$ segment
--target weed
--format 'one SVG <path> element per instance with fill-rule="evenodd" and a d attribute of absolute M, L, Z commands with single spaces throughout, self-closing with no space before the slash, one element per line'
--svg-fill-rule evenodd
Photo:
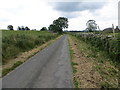
<path fill-rule="evenodd" d="M 79 65 L 77 63 L 73 62 L 70 63 L 73 65 L 74 66 L 75 65 Z"/>
<path fill-rule="evenodd" d="M 18 61 L 15 63 L 14 64 L 11 68 L 13 70 L 17 67 L 23 63 L 24 62 Z"/>
<path fill-rule="evenodd" d="M 76 88 L 78 88 L 78 82 L 76 78 L 74 77 L 73 79 L 75 89 Z"/>
<path fill-rule="evenodd" d="M 10 72 L 11 70 L 11 68 L 6 68 L 8 69 L 4 69 L 2 72 L 2 76 L 4 76 Z"/>
<path fill-rule="evenodd" d="M 13 70 L 17 67 L 23 63 L 24 62 L 18 61 L 15 63 L 14 64 L 11 68 L 3 69 L 2 72 L 2 77 L 9 73 L 9 72 Z"/>

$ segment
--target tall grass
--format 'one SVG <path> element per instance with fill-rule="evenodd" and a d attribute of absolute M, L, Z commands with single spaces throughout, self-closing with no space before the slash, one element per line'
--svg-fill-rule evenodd
<path fill-rule="evenodd" d="M 23 52 L 27 51 L 36 47 L 39 45 L 41 45 L 48 41 L 57 37 L 59 35 L 57 34 L 51 33 L 47 31 L 13 31 L 3 30 L 2 33 L 2 61 L 4 65 L 8 60 L 13 58 L 15 57 L 19 54 Z"/>

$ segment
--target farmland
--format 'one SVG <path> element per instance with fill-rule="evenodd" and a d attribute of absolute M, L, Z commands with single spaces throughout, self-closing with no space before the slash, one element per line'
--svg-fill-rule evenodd
<path fill-rule="evenodd" d="M 48 41 L 57 37 L 59 35 L 57 34 L 52 33 L 45 31 L 13 31 L 3 30 L 2 33 L 2 61 L 4 65 L 9 59 L 11 59 L 17 57 L 17 55 L 18 55 L 23 52 L 28 51 L 38 46 L 43 44 Z"/>

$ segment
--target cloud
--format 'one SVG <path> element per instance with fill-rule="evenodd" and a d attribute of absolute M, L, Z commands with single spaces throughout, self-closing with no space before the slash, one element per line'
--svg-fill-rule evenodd
<path fill-rule="evenodd" d="M 101 2 L 97 3 L 99 2 L 56 2 L 54 8 L 56 10 L 63 12 L 68 12 L 69 13 L 70 12 L 83 11 L 85 10 L 94 11 L 94 10 L 102 8 L 105 4 L 106 3 Z"/>
<path fill-rule="evenodd" d="M 8 0 L 9 1 L 9 5 L 7 2 L 6 4 L 7 0 L 3 1 L 2 3 L 4 4 L 3 6 L 0 2 L 0 9 L 1 13 L 0 16 L 0 20 L 1 26 L 0 24 L 0 29 L 6 29 L 7 25 L 13 25 L 15 30 L 18 26 L 27 26 L 31 29 L 34 29 L 35 28 L 39 30 L 40 29 L 43 27 L 48 27 L 53 21 L 54 20 L 59 17 L 58 12 L 52 9 L 52 7 L 50 6 L 45 2 L 41 0 L 21 0 L 15 1 L 17 0 L 12 0 L 12 2 L 11 2 Z"/>
<path fill-rule="evenodd" d="M 2 28 L 4 29 L 10 24 L 14 26 L 14 29 L 18 27 L 16 26 L 27 26 L 32 29 L 32 28 L 34 29 L 35 28 L 39 30 L 41 28 L 45 26 L 48 27 L 53 21 L 59 17 L 67 17 L 69 20 L 69 26 L 68 30 L 84 30 L 86 27 L 86 23 L 89 19 L 93 19 L 97 21 L 96 22 L 100 27 L 102 29 L 109 27 L 112 23 L 116 25 L 118 24 L 118 9 L 117 11 L 118 0 L 78 0 L 38 0 L 2 0 L 0 4 L 0 9 L 1 13 L 0 16 L 0 20 L 1 26 L 0 24 L 0 29 Z M 107 3 L 102 3 L 105 2 Z M 64 2 L 61 2 L 62 1 Z"/>
<path fill-rule="evenodd" d="M 65 15 L 67 17 L 74 18 L 79 16 L 79 13 L 78 12 L 86 11 L 86 10 L 91 12 L 91 13 L 95 11 L 96 10 L 101 9 L 105 4 L 105 2 L 55 2 L 53 5 L 53 7 L 55 10 L 60 12 L 62 14 L 60 15 Z"/>

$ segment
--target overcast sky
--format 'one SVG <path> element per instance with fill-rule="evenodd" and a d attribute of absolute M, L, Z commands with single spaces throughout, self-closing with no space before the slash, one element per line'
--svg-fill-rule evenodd
<path fill-rule="evenodd" d="M 96 22 L 99 26 L 101 30 L 105 28 L 111 27 L 113 23 L 116 27 L 118 24 L 118 1 L 120 0 L 1 0 L 0 5 L 0 29 L 6 29 L 7 27 L 7 25 L 13 25 L 15 30 L 19 26 L 27 26 L 31 29 L 35 29 L 39 30 L 43 27 L 48 27 L 51 23 L 52 25 L 53 20 L 57 19 L 59 17 L 67 17 L 69 21 L 69 28 L 66 30 L 84 30 L 86 27 L 86 23 L 87 21 L 92 19 L 96 21 Z"/>

